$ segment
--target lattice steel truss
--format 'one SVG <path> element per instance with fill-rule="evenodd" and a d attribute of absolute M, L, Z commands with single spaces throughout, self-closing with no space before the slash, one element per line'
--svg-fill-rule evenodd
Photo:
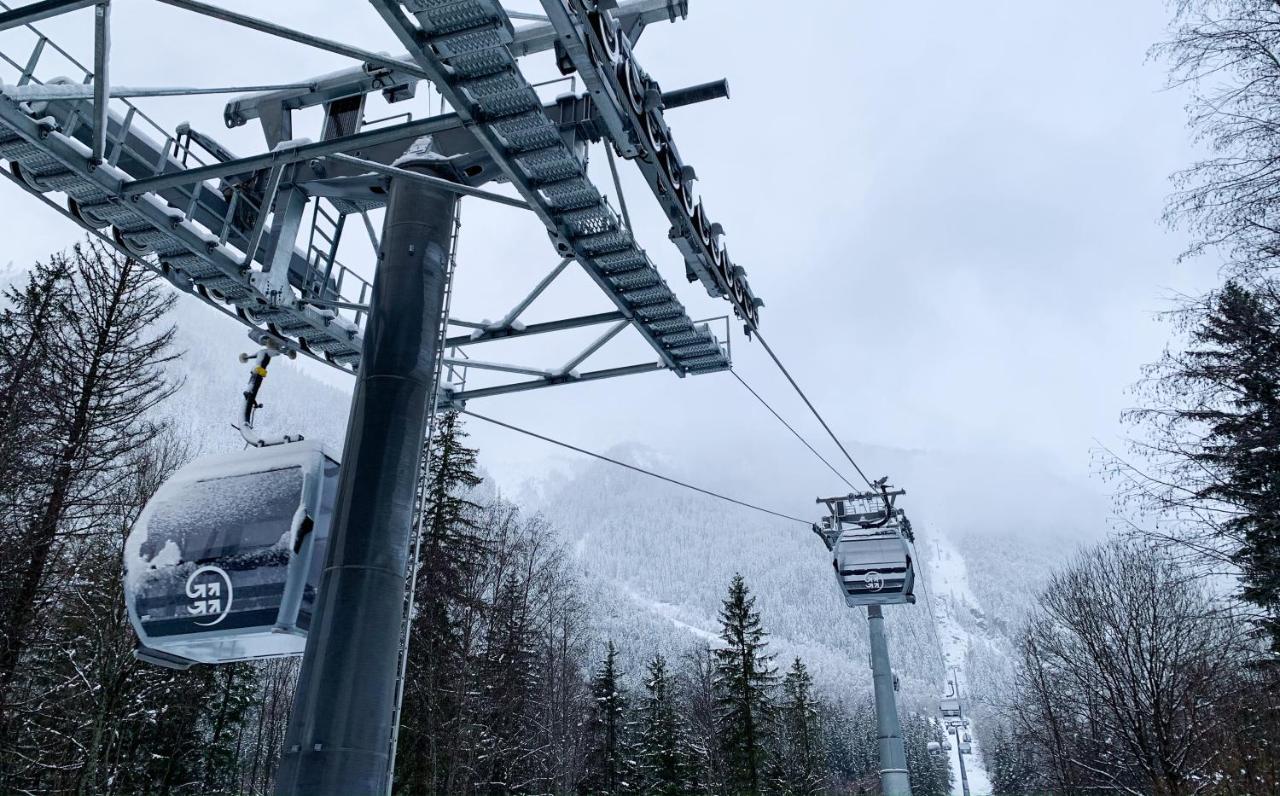
<path fill-rule="evenodd" d="M 496 323 L 453 320 L 446 363 L 455 375 L 477 369 L 518 375 L 518 381 L 467 391 L 461 378 L 453 378 L 446 399 L 458 407 L 470 398 L 662 369 L 682 375 L 719 371 L 730 366 L 729 351 L 705 323 L 696 323 L 632 235 L 628 218 L 617 214 L 586 173 L 587 146 L 596 141 L 637 162 L 672 224 L 670 236 L 684 256 L 687 276 L 732 301 L 735 313 L 754 329 L 760 304 L 718 241 L 722 230 L 692 197 L 693 169 L 682 164 L 662 117 L 662 108 L 728 94 L 716 84 L 665 94 L 636 65 L 630 49 L 647 24 L 684 17 L 686 0 L 630 0 L 620 4 L 582 0 L 543 0 L 546 16 L 508 11 L 496 0 L 370 0 L 408 52 L 401 56 L 372 53 L 191 0 L 158 0 L 180 8 L 352 57 L 361 63 L 351 69 L 286 84 L 230 88 L 127 88 L 110 84 L 110 3 L 85 0 L 45 0 L 0 12 L 0 31 L 26 31 L 23 48 L 0 40 L 0 58 L 11 72 L 0 77 L 0 152 L 12 181 L 131 255 L 146 259 L 180 289 L 238 318 L 255 338 L 350 371 L 358 367 L 370 284 L 337 258 L 343 232 L 358 222 L 378 244 L 368 212 L 383 205 L 389 179 L 406 176 L 393 164 L 415 141 L 430 134 L 435 149 L 451 157 L 462 180 L 456 191 L 530 210 L 543 222 L 562 261 Z M 183 124 L 170 133 L 138 108 L 139 97 L 233 93 L 222 114 L 229 128 L 259 122 L 268 149 L 239 158 L 211 137 Z M 462 350 L 479 344 L 596 325 L 605 326 L 603 334 L 567 362 L 548 368 L 485 362 Z M 524 325 L 518 316 L 575 260 L 615 305 L 612 311 Z M 522 73 L 517 59 L 554 48 L 562 73 L 578 72 L 588 92 L 544 103 Z M 37 21 L 91 7 L 95 34 L 92 66 L 87 66 L 34 27 Z M 377 91 L 390 103 L 413 97 L 425 79 L 454 110 L 418 120 L 365 119 L 365 99 Z M 635 328 L 657 354 L 657 361 L 585 371 L 588 358 L 628 327 Z M 293 111 L 321 106 L 324 124 L 316 141 L 294 137 Z M 80 71 L 74 78 L 54 77 L 45 67 L 51 52 Z M 480 188 L 490 182 L 511 184 L 520 199 Z"/>

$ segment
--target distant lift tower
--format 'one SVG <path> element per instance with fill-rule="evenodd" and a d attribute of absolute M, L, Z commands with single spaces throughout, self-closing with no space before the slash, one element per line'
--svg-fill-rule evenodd
<path fill-rule="evenodd" d="M 972 754 L 972 740 L 969 731 L 969 721 L 964 715 L 960 692 L 958 667 L 952 666 L 950 670 L 950 677 L 947 684 L 949 690 L 941 699 L 939 705 L 941 714 L 949 732 L 954 734 L 956 740 L 957 758 L 960 772 L 963 795 L 969 796 L 970 792 L 968 783 L 966 766 L 964 760 L 965 755 Z"/>
<path fill-rule="evenodd" d="M 110 84 L 112 0 L 39 0 L 0 13 L 0 175 L 122 253 L 146 263 L 179 289 L 243 324 L 263 350 L 316 359 L 357 377 L 342 458 L 302 441 L 280 440 L 278 449 L 187 469 L 158 496 L 128 551 L 127 597 L 146 660 L 175 667 L 305 653 L 277 785 L 280 795 L 377 794 L 390 790 L 399 663 L 403 659 L 415 485 L 431 413 L 479 398 L 667 369 L 682 377 L 729 369 L 729 344 L 689 312 L 636 239 L 614 174 L 618 212 L 587 174 L 590 147 L 635 162 L 667 222 L 687 280 L 728 301 L 748 333 L 757 329 L 762 304 L 723 245 L 724 231 L 695 190 L 696 172 L 682 159 L 664 112 L 729 93 L 724 81 L 665 92 L 637 63 L 633 50 L 647 25 L 684 18 L 688 0 L 541 0 L 543 14 L 507 10 L 499 0 L 368 0 L 405 51 L 397 56 L 364 50 L 196 0 L 157 0 L 170 6 L 353 59 L 352 68 L 269 86 L 127 87 Z M 458 197 L 476 197 L 529 211 L 546 230 L 558 262 L 516 305 L 482 322 L 448 317 Z M 220 114 L 228 128 L 259 123 L 265 149 L 243 157 L 185 123 L 170 132 L 134 104 L 139 98 L 190 97 L 231 94 Z M 600 335 L 567 361 L 538 365 L 472 359 L 472 347 L 598 326 Z M 575 261 L 603 293 L 611 309 L 525 324 L 519 317 Z M 84 10 L 93 50 L 78 57 L 43 34 L 37 24 Z M 654 356 L 638 363 L 588 370 L 586 361 L 627 329 L 639 335 Z M 525 78 L 518 60 L 539 52 L 551 59 L 574 89 L 548 100 Z M 421 85 L 437 91 L 449 112 L 367 118 L 366 103 L 411 101 Z M 269 491 L 272 517 L 189 521 L 202 505 L 246 506 Z M 344 263 L 343 230 L 367 232 L 374 257 L 360 270 Z M 320 110 L 321 128 L 299 136 L 293 125 L 307 108 Z M 251 43 L 205 54 L 193 39 L 192 59 L 254 52 Z M 286 550 L 252 535 L 291 539 Z M 383 212 L 381 235 L 368 214 Z"/>
<path fill-rule="evenodd" d="M 896 704 L 896 686 L 885 633 L 882 605 L 914 603 L 914 551 L 909 523 L 901 509 L 894 508 L 895 498 L 905 492 L 887 488 L 882 480 L 873 491 L 829 498 L 819 498 L 817 502 L 827 505 L 829 514 L 812 527 L 832 553 L 836 578 L 848 606 L 866 606 L 879 744 L 881 791 L 885 796 L 910 796 L 911 790 L 903 737 Z"/>

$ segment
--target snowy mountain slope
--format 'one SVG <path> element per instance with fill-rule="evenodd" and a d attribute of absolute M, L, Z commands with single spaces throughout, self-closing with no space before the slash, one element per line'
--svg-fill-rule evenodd
<path fill-rule="evenodd" d="M 806 527 L 724 503 L 589 459 L 523 491 L 561 532 L 584 579 L 591 585 L 599 633 L 617 643 L 634 671 L 656 648 L 671 656 L 715 638 L 718 607 L 733 573 L 742 572 L 751 588 L 780 664 L 797 654 L 806 660 L 823 690 L 835 696 L 866 695 L 870 687 L 863 614 L 845 607 L 832 579 L 827 551 Z M 1085 515 L 1077 532 L 1061 513 L 1036 516 L 1035 506 L 1013 507 L 993 521 L 991 513 L 967 504 L 954 515 L 964 531 L 954 531 L 944 489 L 934 490 L 931 481 L 953 471 L 953 463 L 916 453 L 882 451 L 880 460 L 909 475 L 912 494 L 925 498 L 908 503 L 917 533 L 920 571 L 937 584 L 931 595 L 950 662 L 985 674 L 969 678 L 975 698 L 992 678 L 984 673 L 1006 664 L 1023 610 L 1057 560 L 1050 552 L 1064 546 L 1037 544 L 1040 524 L 1056 538 L 1060 525 L 1085 538 L 1103 526 Z M 944 678 L 922 589 L 918 606 L 890 606 L 886 611 L 896 669 L 903 680 L 903 708 L 933 714 Z M 769 505 L 811 505 L 813 485 L 791 504 L 767 503 L 788 476 L 782 467 L 765 487 L 725 489 Z M 610 456 L 634 462 L 653 459 L 654 453 L 634 444 L 607 451 Z M 706 470 L 667 462 L 660 472 L 699 483 Z M 1058 482 L 1059 496 L 1079 507 L 1091 505 L 1092 496 Z M 786 456 L 757 451 L 753 461 L 786 461 Z M 983 782 L 978 771 L 970 785 Z"/>
<path fill-rule="evenodd" d="M 967 675 L 970 656 L 973 652 L 973 638 L 968 627 L 986 629 L 985 613 L 969 585 L 969 578 L 965 560 L 950 539 L 935 534 L 930 540 L 931 552 L 928 577 L 944 663 L 953 673 L 962 697 L 967 697 L 971 688 Z M 969 734 L 975 736 L 972 746 L 973 754 L 964 760 L 970 794 L 987 794 L 992 791 L 983 760 L 981 746 L 976 737 L 978 721 L 969 715 Z M 950 753 L 953 772 L 960 770 L 959 745 L 954 743 Z M 963 784 L 958 776 L 953 784 L 953 794 L 963 794 Z M 972 624 L 961 619 L 967 615 Z"/>

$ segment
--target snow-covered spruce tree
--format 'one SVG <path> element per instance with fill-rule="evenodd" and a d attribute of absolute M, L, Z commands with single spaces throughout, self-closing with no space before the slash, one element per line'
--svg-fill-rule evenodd
<path fill-rule="evenodd" d="M 417 736 L 435 744 L 436 769 L 428 772 L 422 761 L 412 759 L 421 746 L 401 746 L 399 770 L 432 773 L 429 781 L 420 772 L 399 780 L 396 792 L 406 794 L 444 793 L 453 794 L 526 792 L 565 793 L 574 791 L 583 779 L 588 746 L 584 724 L 592 703 L 586 674 L 586 614 L 575 579 L 567 570 L 563 553 L 550 527 L 540 517 L 524 518 L 513 505 L 497 498 L 477 508 L 468 531 L 483 555 L 455 571 L 459 577 L 456 596 L 447 603 L 448 642 L 441 654 L 452 655 L 454 663 L 439 671 L 439 687 L 450 693 L 457 719 L 432 736 Z M 423 687 L 412 675 L 406 691 L 405 721 L 410 724 L 409 690 Z"/>
<path fill-rule="evenodd" d="M 831 790 L 837 793 L 869 793 L 878 787 L 879 754 L 877 745 L 875 717 L 873 704 L 869 697 L 860 701 L 849 701 L 836 705 L 820 703 L 819 708 Z"/>
<path fill-rule="evenodd" d="M 286 658 L 267 661 L 257 665 L 259 691 L 255 696 L 250 714 L 247 719 L 240 756 L 241 790 L 246 793 L 273 793 L 277 763 L 283 751 L 286 731 L 300 667 L 299 658 Z"/>
<path fill-rule="evenodd" d="M 685 654 L 679 679 L 680 693 L 681 721 L 688 728 L 690 757 L 688 792 L 706 794 L 723 792 L 726 776 L 726 765 L 721 740 L 716 687 L 716 663 L 713 650 L 705 645 Z"/>
<path fill-rule="evenodd" d="M 1190 93 L 1190 124 L 1210 154 L 1175 176 L 1177 191 L 1166 212 L 1167 220 L 1184 226 L 1193 236 L 1188 255 L 1212 254 L 1223 257 L 1235 279 L 1205 297 L 1188 301 L 1180 315 L 1181 331 L 1190 332 L 1187 350 L 1170 352 L 1148 369 L 1142 408 L 1130 415 L 1142 428 L 1144 439 L 1136 445 L 1144 463 L 1117 467 L 1129 484 L 1126 495 L 1159 514 L 1159 521 L 1142 525 L 1148 536 L 1181 544 L 1180 553 L 1213 565 L 1231 561 L 1244 573 L 1243 596 L 1257 606 L 1274 653 L 1280 653 L 1280 498 L 1273 486 L 1280 475 L 1280 355 L 1280 300 L 1275 273 L 1280 260 L 1280 101 L 1280 10 L 1271 0 L 1181 0 L 1175 4 L 1171 38 L 1155 49 L 1169 63 L 1171 84 Z"/>
<path fill-rule="evenodd" d="M 1187 305 L 1178 317 L 1189 338 L 1184 351 L 1168 353 L 1149 369 L 1141 388 L 1145 406 L 1126 415 L 1144 434 L 1135 448 L 1146 461 L 1141 467 L 1117 464 L 1130 498 L 1156 518 L 1152 528 L 1136 522 L 1148 538 L 1178 546 L 1178 552 L 1215 565 L 1232 564 L 1241 571 L 1242 597 L 1257 608 L 1260 627 L 1269 635 L 1274 652 L 1280 653 L 1280 491 L 1274 487 L 1280 480 L 1280 284 L 1270 280 L 1248 284 L 1233 280 L 1204 299 Z"/>
<path fill-rule="evenodd" d="M 1224 708 L 1225 720 L 1219 723 L 1223 730 L 1217 742 L 1220 748 L 1219 769 L 1232 774 L 1229 780 L 1238 791 L 1253 789 L 1259 792 L 1280 793 L 1280 721 L 1280 666 L 1256 666 L 1241 669 L 1229 702 Z"/>
<path fill-rule="evenodd" d="M 823 748 L 820 705 L 813 689 L 813 680 L 801 659 L 796 657 L 782 680 L 782 698 L 777 708 L 771 770 L 771 790 L 778 793 L 806 796 L 823 792 L 827 778 L 825 753 Z"/>
<path fill-rule="evenodd" d="M 118 257 L 96 243 L 86 243 L 52 259 L 48 268 L 35 271 L 27 297 L 46 289 L 57 291 L 57 297 L 43 306 L 40 299 L 16 302 L 0 322 L 5 353 L 0 361 L 0 383 L 17 392 L 4 400 L 28 404 L 26 447 L 21 454 L 24 472 L 38 475 L 5 494 L 5 538 L 0 586 L 0 740 L 15 737 L 3 728 L 13 721 L 23 656 L 49 624 L 41 621 L 41 612 L 55 608 L 56 585 L 69 574 L 75 563 L 65 557 L 64 541 L 100 520 L 107 497 L 127 465 L 128 457 L 157 436 L 158 428 L 147 415 L 175 389 L 164 379 L 163 368 L 175 355 L 169 350 L 173 330 L 160 325 L 175 299 L 140 262 Z M 32 353 L 21 350 L 37 323 L 42 340 Z M 25 357 L 36 356 L 25 375 L 7 371 Z M 7 764 L 15 759 L 0 748 L 0 788 Z M 48 282 L 48 271 L 67 275 Z"/>
<path fill-rule="evenodd" d="M 645 695 L 640 710 L 639 736 L 637 753 L 639 772 L 639 791 L 647 796 L 675 796 L 689 792 L 692 751 L 689 744 L 688 733 L 678 713 L 675 698 L 675 685 L 665 658 L 659 653 L 647 663 L 644 681 Z"/>
<path fill-rule="evenodd" d="M 199 755 L 201 762 L 201 789 L 206 794 L 238 794 L 240 790 L 240 755 L 246 720 L 258 695 L 258 668 L 249 662 L 211 667 L 201 673 L 212 681 L 200 713 L 200 735 L 205 743 Z"/>
<path fill-rule="evenodd" d="M 587 765 L 589 747 L 587 729 L 582 719 L 590 710 L 593 694 L 587 677 L 590 613 L 580 594 L 580 583 L 564 567 L 564 560 L 558 553 L 551 561 L 541 599 L 539 639 L 539 666 L 543 675 L 536 698 L 539 705 L 537 731 L 546 754 L 542 756 L 546 792 L 567 793 L 582 781 Z M 538 520 L 539 528 L 547 527 Z"/>
<path fill-rule="evenodd" d="M 627 724 L 627 697 L 621 685 L 616 646 L 608 640 L 604 657 L 592 681 L 592 704 L 588 719 L 588 735 L 590 746 L 587 771 L 581 789 L 588 793 L 606 796 L 632 791 L 632 767 L 628 755 L 630 742 Z"/>
<path fill-rule="evenodd" d="M 491 553 L 468 592 L 478 595 L 482 607 L 467 618 L 465 638 L 476 637 L 465 675 L 464 750 L 467 779 L 444 789 L 448 792 L 570 792 L 583 780 L 585 742 L 579 725 L 589 711 L 590 699 L 584 675 L 585 622 L 576 579 L 566 570 L 564 553 L 550 528 L 538 517 L 521 519 L 514 507 L 497 500 L 485 509 L 481 530 Z"/>
<path fill-rule="evenodd" d="M 720 612 L 722 646 L 713 650 L 716 659 L 715 688 L 719 736 L 726 764 L 726 785 L 729 792 L 735 794 L 757 794 L 765 790 L 768 741 L 777 678 L 771 655 L 767 653 L 767 635 L 743 577 L 739 574 L 734 576 Z"/>
<path fill-rule="evenodd" d="M 912 792 L 918 796 L 945 796 L 951 792 L 951 775 L 948 758 L 944 756 L 934 757 L 928 754 L 928 742 L 933 741 L 941 743 L 946 740 L 944 730 L 929 718 L 917 713 L 906 713 L 902 718 L 902 727 Z"/>
<path fill-rule="evenodd" d="M 527 726 L 536 709 L 533 701 L 539 678 L 536 653 L 532 646 L 531 632 L 532 618 L 528 612 L 531 584 L 527 579 L 514 572 L 500 578 L 492 605 L 482 653 L 476 666 L 479 694 L 472 706 L 476 711 L 468 719 L 477 723 L 476 743 L 475 786 L 481 792 L 510 791 L 522 787 L 530 758 L 538 752 Z"/>
<path fill-rule="evenodd" d="M 256 665 L 248 664 L 194 667 L 186 672 L 174 672 L 140 664 L 131 672 L 128 695 L 116 724 L 108 725 L 113 736 L 104 765 L 98 771 L 98 787 L 87 781 L 81 787 L 83 793 L 236 794 L 243 792 L 241 784 L 245 768 L 245 738 L 249 713 L 259 696 Z"/>
<path fill-rule="evenodd" d="M 415 583 L 415 599 L 402 708 L 396 770 L 397 790 L 406 793 L 439 793 L 454 779 L 451 769 L 460 756 L 464 651 L 461 604 L 471 598 L 466 588 L 477 568 L 482 567 L 487 548 L 476 530 L 479 507 L 466 496 L 481 482 L 476 463 L 477 452 L 465 444 L 466 433 L 454 412 L 438 416 L 432 444 L 424 459 L 419 485 L 419 506 L 424 508 L 421 547 Z"/>
<path fill-rule="evenodd" d="M 1036 792 L 1046 790 L 1052 785 L 1052 777 L 1048 776 L 1043 766 L 1035 757 L 1035 747 L 1029 743 L 1023 743 L 1003 725 L 999 724 L 991 731 L 988 743 L 984 748 L 984 762 L 995 796 L 1019 796 L 1029 791 Z"/>

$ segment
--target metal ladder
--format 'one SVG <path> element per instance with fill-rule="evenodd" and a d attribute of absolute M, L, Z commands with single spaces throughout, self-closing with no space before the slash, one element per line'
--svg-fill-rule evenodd
<path fill-rule="evenodd" d="M 313 271 L 323 275 L 321 284 L 315 287 L 315 293 L 321 293 L 324 286 L 329 283 L 346 219 L 346 214 L 338 212 L 336 218 L 324 209 L 325 200 L 318 197 L 314 200 L 311 227 L 307 248 L 307 259 Z"/>
<path fill-rule="evenodd" d="M 403 602 L 391 738 L 384 793 L 390 794 L 393 785 L 396 750 L 401 720 L 401 712 L 407 669 L 411 625 L 413 618 L 417 574 L 419 570 L 420 552 L 428 506 L 428 492 L 430 485 L 431 459 L 440 389 L 440 381 L 444 367 L 445 349 L 453 289 L 459 234 L 461 201 L 455 214 L 446 271 L 446 286 L 440 323 L 438 328 L 434 368 L 435 394 L 431 400 L 424 450 L 415 497 L 416 520 L 412 548 L 405 574 L 405 592 Z"/>

